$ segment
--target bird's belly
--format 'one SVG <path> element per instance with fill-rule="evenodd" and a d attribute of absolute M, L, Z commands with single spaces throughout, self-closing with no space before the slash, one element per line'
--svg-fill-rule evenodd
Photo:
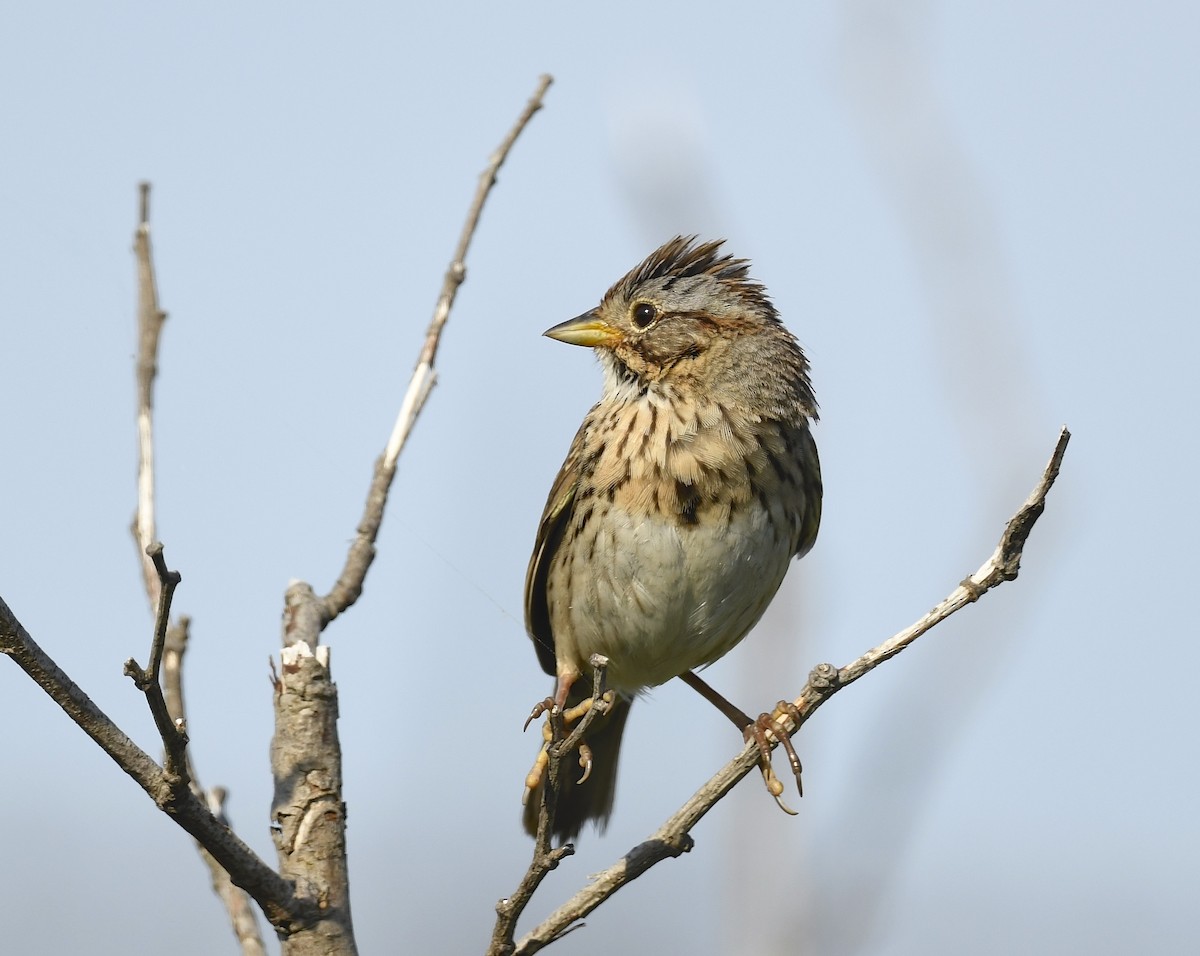
<path fill-rule="evenodd" d="M 611 510 L 598 531 L 595 549 L 577 549 L 563 606 L 551 609 L 552 616 L 567 626 L 555 628 L 561 658 L 564 652 L 585 672 L 590 654 L 601 653 L 610 660 L 607 676 L 610 687 L 630 694 L 716 660 L 736 645 L 758 620 L 781 584 L 792 554 L 790 535 L 775 534 L 764 510 L 753 505 L 720 522 L 681 523 L 676 516 L 652 517 Z"/>

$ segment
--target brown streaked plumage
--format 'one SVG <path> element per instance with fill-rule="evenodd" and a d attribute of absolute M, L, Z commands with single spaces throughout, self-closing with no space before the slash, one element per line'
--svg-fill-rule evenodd
<path fill-rule="evenodd" d="M 556 677 L 554 700 L 561 709 L 590 694 L 589 657 L 597 652 L 609 658 L 608 683 L 619 695 L 614 710 L 589 731 L 594 770 L 585 783 L 565 782 L 556 807 L 555 836 L 571 839 L 589 819 L 602 826 L 612 811 L 619 743 L 633 695 L 718 659 L 744 638 L 773 598 L 792 558 L 808 553 L 818 533 L 822 493 L 818 456 L 808 426 L 818 417 L 805 355 L 781 322 L 762 285 L 748 277 L 748 262 L 719 254 L 720 244 L 677 236 L 610 288 L 597 308 L 545 333 L 561 341 L 595 348 L 604 371 L 604 395 L 584 419 L 551 490 L 538 531 L 526 581 L 526 624 L 544 671 Z M 539 801 L 535 793 L 526 800 L 526 827 L 532 831 Z"/>

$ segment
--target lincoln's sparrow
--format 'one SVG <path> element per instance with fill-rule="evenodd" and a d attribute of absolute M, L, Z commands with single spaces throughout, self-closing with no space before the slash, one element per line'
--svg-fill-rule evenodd
<path fill-rule="evenodd" d="M 678 237 L 663 245 L 608 291 L 598 307 L 545 333 L 558 341 L 595 348 L 604 372 L 604 395 L 584 419 L 551 490 L 539 528 L 526 582 L 525 621 L 543 669 L 557 679 L 553 701 L 560 710 L 577 703 L 590 693 L 590 655 L 608 657 L 607 682 L 619 695 L 610 713 L 591 726 L 588 737 L 594 768 L 585 781 L 564 780 L 556 806 L 555 836 L 569 840 L 590 819 L 602 826 L 611 813 L 620 740 L 632 696 L 718 659 L 744 638 L 775 595 L 793 556 L 803 556 L 814 544 L 820 520 L 822 489 L 817 451 L 808 426 L 818 418 L 806 357 L 759 284 L 748 277 L 748 262 L 718 253 L 721 243 Z M 526 796 L 526 827 L 534 830 L 542 780 L 535 773 Z"/>

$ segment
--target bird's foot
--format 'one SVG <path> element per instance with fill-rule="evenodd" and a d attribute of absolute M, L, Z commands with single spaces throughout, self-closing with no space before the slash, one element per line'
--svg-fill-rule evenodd
<path fill-rule="evenodd" d="M 771 761 L 772 737 L 783 747 L 796 780 L 798 793 L 802 796 L 801 763 L 791 742 L 785 720 L 790 720 L 792 733 L 801 725 L 801 716 L 796 706 L 789 701 L 783 700 L 778 702 L 773 712 L 760 714 L 757 719 L 753 719 L 731 703 L 694 672 L 689 671 L 679 675 L 680 679 L 699 693 L 742 730 L 746 742 L 754 741 L 760 753 L 760 766 L 767 789 L 782 810 L 792 815 L 796 814 L 781 799 L 784 787 L 774 772 Z"/>
<path fill-rule="evenodd" d="M 609 689 L 598 698 L 589 696 L 574 706 L 560 710 L 552 697 L 536 704 L 525 724 L 526 729 L 533 720 L 545 714 L 546 718 L 542 727 L 543 743 L 526 778 L 522 801 L 523 806 L 528 800 L 529 796 L 543 781 L 548 771 L 551 745 L 558 741 L 572 742 L 565 732 L 567 727 L 580 721 L 595 708 L 602 714 L 609 709 L 615 701 L 615 693 Z M 578 749 L 578 761 L 583 773 L 576 783 L 581 784 L 590 777 L 593 765 L 593 753 L 591 748 L 581 736 L 569 749 Z"/>
<path fill-rule="evenodd" d="M 790 738 L 784 719 L 791 720 L 794 729 L 800 725 L 801 717 L 797 708 L 790 701 L 780 700 L 772 713 L 763 713 L 743 730 L 746 741 L 754 740 L 759 750 L 761 771 L 768 792 L 773 796 L 780 808 L 790 815 L 797 815 L 782 799 L 784 785 L 775 774 L 771 759 L 771 744 L 768 734 L 776 739 L 785 752 L 796 782 L 798 796 L 803 797 L 802 774 L 802 765 Z"/>

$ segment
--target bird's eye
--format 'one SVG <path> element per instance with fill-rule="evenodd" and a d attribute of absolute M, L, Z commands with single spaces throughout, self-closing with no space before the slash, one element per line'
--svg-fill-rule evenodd
<path fill-rule="evenodd" d="M 640 329 L 646 329 L 655 319 L 657 315 L 657 309 L 651 304 L 642 302 L 636 305 L 633 310 L 632 319 L 635 326 Z"/>

